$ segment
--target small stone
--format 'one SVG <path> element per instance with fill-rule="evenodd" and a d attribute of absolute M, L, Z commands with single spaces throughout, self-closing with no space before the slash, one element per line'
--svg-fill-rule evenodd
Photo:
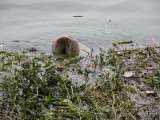
<path fill-rule="evenodd" d="M 118 55 L 123 55 L 125 53 L 118 51 L 120 52 L 117 52 Z"/>
<path fill-rule="evenodd" d="M 124 77 L 133 77 L 134 75 L 134 71 L 127 71 L 124 73 Z"/>

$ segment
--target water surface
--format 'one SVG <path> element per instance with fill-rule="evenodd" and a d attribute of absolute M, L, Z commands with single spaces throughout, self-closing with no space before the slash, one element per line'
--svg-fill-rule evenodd
<path fill-rule="evenodd" d="M 81 0 L 77 1 L 73 0 L 23 0 L 1 0 L 0 7 L 0 42 L 3 42 L 5 50 L 12 51 L 17 51 L 25 50 L 29 47 L 35 46 L 40 52 L 45 52 L 48 54 L 52 54 L 51 48 L 51 44 L 53 44 L 49 41 L 54 39 L 58 36 L 62 34 L 67 34 L 77 38 L 78 41 L 86 45 L 90 48 L 94 48 L 96 54 L 98 50 L 97 44 L 104 46 L 106 48 L 110 48 L 115 40 L 111 34 L 113 33 L 117 36 L 119 40 L 131 40 L 135 41 L 141 45 L 147 41 L 151 41 L 152 36 L 155 40 L 160 42 L 160 13 L 159 15 L 160 7 L 160 1 L 158 0 L 119 0 Z M 108 26 L 109 33 L 106 32 L 106 23 L 110 18 L 112 22 Z M 15 40 L 29 41 L 31 42 L 12 42 Z M 83 16 L 81 17 L 72 17 L 74 16 Z"/>

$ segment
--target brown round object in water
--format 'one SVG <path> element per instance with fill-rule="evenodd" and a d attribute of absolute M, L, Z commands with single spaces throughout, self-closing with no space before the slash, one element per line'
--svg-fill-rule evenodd
<path fill-rule="evenodd" d="M 70 36 L 64 35 L 57 38 L 57 39 L 53 41 L 52 49 L 54 53 L 63 54 L 70 54 L 68 55 L 75 54 L 79 54 L 80 51 L 80 47 L 78 41 Z"/>

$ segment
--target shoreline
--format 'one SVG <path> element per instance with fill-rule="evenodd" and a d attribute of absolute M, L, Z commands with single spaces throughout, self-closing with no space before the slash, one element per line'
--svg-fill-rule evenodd
<path fill-rule="evenodd" d="M 160 49 L 153 46 L 146 46 L 146 48 L 126 49 L 127 50 L 114 49 L 110 49 L 107 51 L 100 49 L 101 53 L 93 57 L 92 52 L 85 57 L 79 57 L 64 59 L 55 58 L 52 56 L 45 56 L 45 54 L 38 56 L 29 56 L 12 52 L 0 52 L 1 67 L 0 72 L 1 79 L 0 86 L 2 93 L 0 97 L 0 116 L 4 119 L 10 118 L 11 119 L 59 119 L 57 118 L 66 119 L 151 119 L 158 118 L 160 109 L 160 67 L 159 69 L 160 61 L 160 55 L 159 53 Z"/>

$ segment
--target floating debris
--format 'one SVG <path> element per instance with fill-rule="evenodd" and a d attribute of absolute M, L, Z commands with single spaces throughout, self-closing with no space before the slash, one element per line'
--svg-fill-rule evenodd
<path fill-rule="evenodd" d="M 75 15 L 77 16 L 72 16 L 75 17 L 83 17 L 85 16 Z"/>
<path fill-rule="evenodd" d="M 31 41 L 23 40 L 14 40 L 11 42 L 29 42 Z"/>
<path fill-rule="evenodd" d="M 21 40 L 14 40 L 11 42 L 21 42 Z"/>

